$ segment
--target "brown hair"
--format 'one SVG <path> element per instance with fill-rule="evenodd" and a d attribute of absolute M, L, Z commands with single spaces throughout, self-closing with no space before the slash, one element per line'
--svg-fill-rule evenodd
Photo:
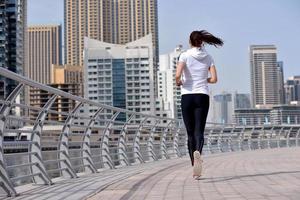
<path fill-rule="evenodd" d="M 222 46 L 224 44 L 222 39 L 216 37 L 210 33 L 205 30 L 200 30 L 202 31 L 193 31 L 190 35 L 190 42 L 192 46 L 196 47 L 200 47 L 204 44 L 202 43 L 206 43 L 210 45 L 214 45 L 215 47 L 220 46 Z"/>

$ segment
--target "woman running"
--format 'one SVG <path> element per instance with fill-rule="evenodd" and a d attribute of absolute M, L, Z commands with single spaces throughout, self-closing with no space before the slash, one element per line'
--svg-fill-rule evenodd
<path fill-rule="evenodd" d="M 188 137 L 188 148 L 192 166 L 193 166 L 193 176 L 196 180 L 201 176 L 202 168 L 202 161 L 201 157 L 204 140 L 204 132 L 209 106 L 209 94 L 208 83 L 217 83 L 217 74 L 213 59 L 204 48 L 204 44 L 214 45 L 215 47 L 224 45 L 222 39 L 216 37 L 204 30 L 199 31 L 193 31 L 190 35 L 190 44 L 191 48 L 180 55 L 176 72 L 176 85 L 181 87 L 181 105 L 183 118 Z"/>

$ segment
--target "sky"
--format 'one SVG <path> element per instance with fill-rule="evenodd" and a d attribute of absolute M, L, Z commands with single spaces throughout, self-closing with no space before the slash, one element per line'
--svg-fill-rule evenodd
<path fill-rule="evenodd" d="M 158 18 L 160 54 L 171 53 L 178 44 L 183 45 L 185 49 L 189 48 L 188 41 L 189 34 L 194 30 L 199 30 L 204 29 L 223 39 L 225 43 L 223 47 L 219 48 L 211 47 L 207 46 L 207 50 L 214 58 L 218 73 L 218 83 L 211 87 L 213 93 L 230 92 L 250 93 L 250 76 L 249 55 L 248 46 L 254 44 L 271 44 L 276 45 L 278 53 L 277 59 L 284 62 L 284 73 L 285 79 L 291 76 L 300 75 L 300 63 L 298 59 L 300 56 L 300 0 L 158 0 Z M 47 24 L 63 24 L 63 0 L 28 0 L 28 25 Z"/>

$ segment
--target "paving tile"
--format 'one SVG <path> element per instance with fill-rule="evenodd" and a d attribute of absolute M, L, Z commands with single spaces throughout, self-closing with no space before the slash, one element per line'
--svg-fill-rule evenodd
<path fill-rule="evenodd" d="M 192 178 L 192 168 L 187 157 L 176 159 L 164 160 L 112 170 L 108 170 L 95 174 L 84 175 L 77 179 L 65 180 L 60 181 L 51 186 L 31 186 L 26 189 L 20 189 L 22 195 L 13 199 L 15 200 L 70 199 L 75 200 L 79 199 L 100 200 L 116 200 L 120 199 L 125 200 L 140 200 L 144 199 L 151 200 L 182 200 L 199 200 L 204 199 L 208 200 L 241 199 L 257 200 L 261 199 L 300 200 L 300 148 L 281 148 L 276 149 L 236 152 L 227 153 L 204 156 L 204 166 L 202 179 L 197 181 Z"/>

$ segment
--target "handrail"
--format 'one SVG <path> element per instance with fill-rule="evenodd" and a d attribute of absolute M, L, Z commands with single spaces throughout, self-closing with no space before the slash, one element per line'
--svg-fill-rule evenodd
<path fill-rule="evenodd" d="M 16 185 L 37 182 L 45 184 L 52 184 L 52 179 L 57 177 L 68 178 L 78 178 L 79 172 L 94 173 L 99 172 L 106 168 L 125 167 L 130 165 L 141 164 L 145 162 L 154 162 L 158 160 L 182 157 L 187 154 L 186 132 L 182 120 L 162 117 L 136 112 L 101 104 L 39 83 L 0 67 L 0 75 L 20 83 L 8 98 L 0 101 L 0 184 L 7 196 L 14 196 L 18 195 L 15 189 Z M 300 124 L 291 125 L 287 124 L 281 125 L 269 124 L 252 126 L 248 125 L 213 123 L 208 122 L 205 131 L 205 148 L 208 153 L 214 153 L 260 149 L 300 146 Z M 23 88 L 27 89 L 31 87 L 46 91 L 51 95 L 46 104 L 39 107 L 27 105 L 22 102 L 16 102 L 17 95 L 22 94 Z M 74 107 L 68 111 L 56 109 L 54 105 L 57 104 L 58 97 L 63 97 L 75 102 Z M 16 141 L 4 141 L 4 137 L 15 137 Z M 93 114 L 80 110 L 93 107 Z M 50 117 L 57 115 L 64 117 L 59 121 Z M 127 116 L 123 122 L 117 116 Z M 14 121 L 22 124 L 22 126 L 15 126 Z M 31 117 L 30 112 L 35 113 Z"/>
<path fill-rule="evenodd" d="M 154 116 L 148 114 L 135 112 L 124 109 L 111 106 L 95 102 L 84 98 L 79 96 L 76 96 L 58 89 L 45 85 L 39 83 L 35 81 L 15 73 L 8 70 L 4 68 L 0 67 L 0 75 L 4 76 L 8 78 L 32 87 L 41 89 L 50 93 L 54 94 L 70 99 L 87 104 L 95 106 L 104 108 L 105 109 L 113 110 L 117 112 L 126 112 L 124 113 L 139 115 L 147 117 L 152 117 Z M 173 118 L 171 118 L 155 116 L 155 118 L 162 120 L 177 120 Z"/>

